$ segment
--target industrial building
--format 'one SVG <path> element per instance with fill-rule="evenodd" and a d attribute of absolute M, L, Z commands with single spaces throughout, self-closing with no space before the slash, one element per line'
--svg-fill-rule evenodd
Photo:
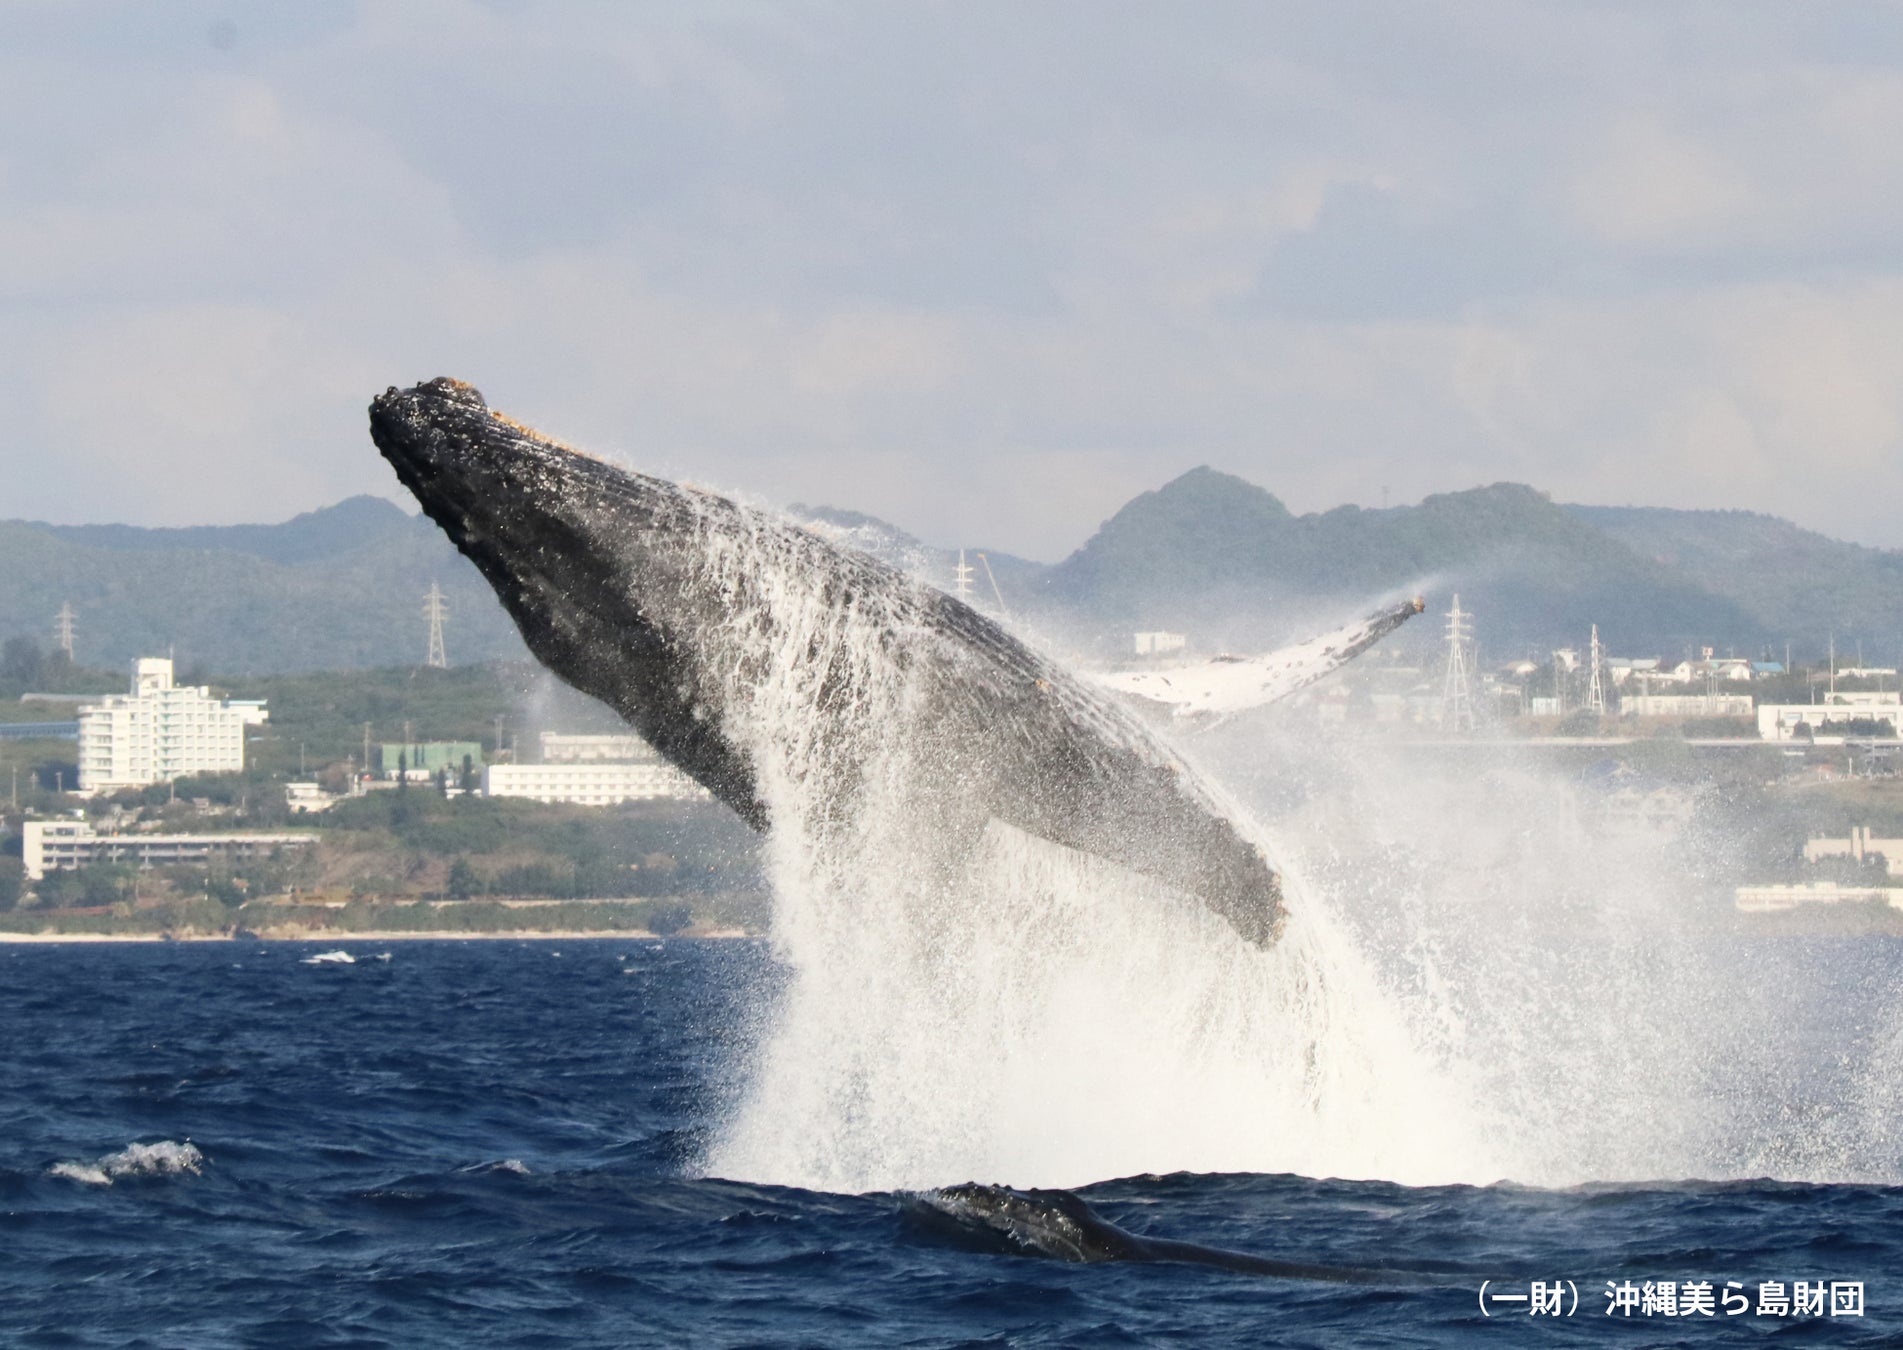
<path fill-rule="evenodd" d="M 192 774 L 234 772 L 243 770 L 245 728 L 263 723 L 269 717 L 262 701 L 216 700 L 205 686 L 175 686 L 172 660 L 165 658 L 138 658 L 133 662 L 130 692 L 79 707 L 79 792 L 97 794 L 168 781 Z"/>
<path fill-rule="evenodd" d="M 483 761 L 482 746 L 476 742 L 442 741 L 391 743 L 378 745 L 378 772 L 382 778 L 395 779 L 401 771 L 411 781 L 427 781 L 440 770 L 456 775 L 461 774 L 466 760 L 472 767 L 479 767 Z"/>

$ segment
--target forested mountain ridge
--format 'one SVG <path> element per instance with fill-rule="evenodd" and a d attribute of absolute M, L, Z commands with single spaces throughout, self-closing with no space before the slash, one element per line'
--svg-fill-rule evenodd
<path fill-rule="evenodd" d="M 1742 512 L 1558 505 L 1530 486 L 1505 483 L 1431 496 L 1416 505 L 1295 514 L 1264 487 L 1202 467 L 1130 500 L 1064 561 L 1046 566 L 993 551 L 988 556 L 1006 608 L 1075 643 L 1116 651 L 1135 628 L 1185 631 L 1199 650 L 1255 648 L 1299 635 L 1386 595 L 1425 592 L 1437 612 L 1458 591 L 1487 653 L 1502 656 L 1584 642 L 1590 624 L 1620 653 L 1674 655 L 1699 644 L 1752 654 L 1793 643 L 1801 654 L 1865 643 L 1869 659 L 1893 663 L 1903 645 L 1903 553 L 1844 543 L 1773 517 Z M 359 497 L 276 524 L 169 529 L 0 522 L 0 638 L 25 635 L 48 647 L 60 605 L 74 606 L 82 666 L 116 668 L 135 655 L 174 652 L 182 669 L 238 675 L 420 664 L 428 647 L 422 597 L 434 581 L 448 597 L 447 649 L 454 664 L 524 656 L 519 637 L 487 585 L 431 523 L 379 498 Z M 863 547 L 950 589 L 958 550 L 928 545 L 890 524 L 851 510 L 813 506 L 793 513 L 847 546 Z M 976 549 L 966 550 L 977 604 L 995 607 Z M 1439 640 L 1439 623 L 1404 629 L 1406 641 Z"/>

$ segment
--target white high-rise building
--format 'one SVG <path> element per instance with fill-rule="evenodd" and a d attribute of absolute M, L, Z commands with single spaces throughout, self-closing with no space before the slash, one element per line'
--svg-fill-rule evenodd
<path fill-rule="evenodd" d="M 172 660 L 163 658 L 139 658 L 133 664 L 130 695 L 108 697 L 79 709 L 79 791 L 92 794 L 151 784 L 193 774 L 241 771 L 244 766 L 244 728 L 264 722 L 269 716 L 262 702 L 215 700 L 205 686 L 175 686 Z"/>

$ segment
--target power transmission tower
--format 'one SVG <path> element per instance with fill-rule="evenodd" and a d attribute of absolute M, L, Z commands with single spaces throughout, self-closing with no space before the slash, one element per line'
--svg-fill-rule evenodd
<path fill-rule="evenodd" d="M 73 662 L 74 650 L 75 616 L 69 603 L 64 603 L 55 618 L 55 642 L 58 649 L 63 652 L 69 664 Z"/>
<path fill-rule="evenodd" d="M 958 562 L 954 570 L 954 585 L 952 593 L 954 597 L 969 604 L 973 596 L 973 569 L 967 565 L 965 551 L 962 547 L 959 551 Z"/>
<path fill-rule="evenodd" d="M 1591 664 L 1587 700 L 1588 710 L 1600 717 L 1606 716 L 1606 706 L 1602 676 L 1603 655 L 1596 624 L 1592 626 L 1589 658 Z"/>
<path fill-rule="evenodd" d="M 1447 617 L 1448 654 L 1440 721 L 1445 729 L 1473 731 L 1475 723 L 1466 649 L 1470 635 L 1471 616 L 1462 612 L 1457 593 Z"/>
<path fill-rule="evenodd" d="M 430 589 L 425 598 L 424 613 L 429 623 L 429 644 L 426 664 L 432 668 L 446 669 L 447 665 L 442 626 L 448 614 L 444 598 L 437 583 L 433 581 Z"/>

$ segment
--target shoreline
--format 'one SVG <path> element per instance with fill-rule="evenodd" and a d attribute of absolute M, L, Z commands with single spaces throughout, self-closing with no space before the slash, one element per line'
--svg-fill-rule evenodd
<path fill-rule="evenodd" d="M 671 938 L 641 930 L 507 930 L 472 932 L 425 932 L 398 930 L 263 932 L 242 939 L 226 933 L 115 933 L 0 932 L 0 947 L 8 944 L 187 943 L 216 942 L 237 943 L 318 943 L 427 941 L 567 941 L 600 940 L 665 941 Z M 739 929 L 714 929 L 702 932 L 685 932 L 669 935 L 675 939 L 724 941 L 758 936 Z"/>

